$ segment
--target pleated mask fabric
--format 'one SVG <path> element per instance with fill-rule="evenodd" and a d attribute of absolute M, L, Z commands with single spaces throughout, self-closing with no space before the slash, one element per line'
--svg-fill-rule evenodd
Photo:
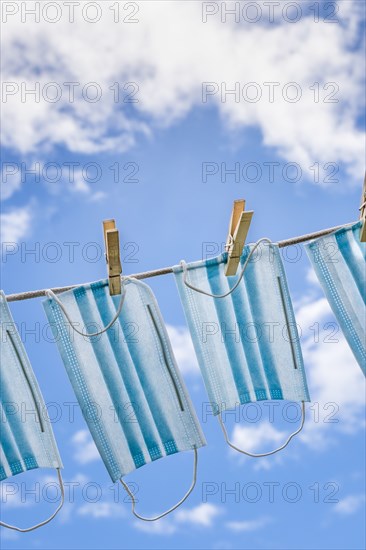
<path fill-rule="evenodd" d="M 24 472 L 40 468 L 52 468 L 57 470 L 61 487 L 62 499 L 61 505 L 49 520 L 28 529 L 23 529 L 0 522 L 0 525 L 20 531 L 30 531 L 48 522 L 56 515 L 63 503 L 63 490 L 60 470 L 63 466 L 48 416 L 45 403 L 24 347 L 8 306 L 4 292 L 0 290 L 0 304 L 1 316 L 0 331 L 1 335 L 0 392 L 1 425 L 0 436 L 0 481 Z"/>
<path fill-rule="evenodd" d="M 194 450 L 196 467 L 197 449 L 206 443 L 190 399 L 176 364 L 167 332 L 154 295 L 147 285 L 135 279 L 122 277 L 122 296 L 110 296 L 107 279 L 81 286 L 56 296 L 51 293 L 44 303 L 46 314 L 52 326 L 65 367 L 93 438 L 113 482 L 150 462 L 181 451 Z M 83 336 L 71 329 L 69 320 L 80 331 L 98 336 Z M 90 332 L 90 327 L 97 328 L 96 332 Z"/>
<path fill-rule="evenodd" d="M 366 377 L 366 247 L 366 243 L 360 242 L 359 236 L 361 223 L 359 222 L 350 226 L 342 228 L 330 234 L 315 240 L 305 245 L 306 251 L 332 310 L 349 345 L 359 365 Z"/>
<path fill-rule="evenodd" d="M 180 296 L 198 360 L 214 414 L 220 416 L 222 412 L 246 403 L 265 400 L 289 400 L 303 403 L 310 400 L 306 380 L 298 332 L 283 266 L 278 246 L 263 238 L 257 244 L 244 246 L 237 275 L 227 278 L 223 272 L 227 261 L 227 252 L 216 257 L 187 264 L 183 261 L 173 268 Z"/>

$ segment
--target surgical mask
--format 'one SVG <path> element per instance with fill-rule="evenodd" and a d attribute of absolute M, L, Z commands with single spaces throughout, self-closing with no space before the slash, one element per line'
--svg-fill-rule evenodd
<path fill-rule="evenodd" d="M 197 467 L 197 449 L 206 443 L 182 379 L 176 365 L 169 339 L 155 298 L 148 286 L 138 280 L 123 277 L 121 296 L 110 296 L 107 279 L 84 285 L 56 296 L 50 290 L 44 305 L 46 313 L 53 329 L 64 364 L 84 416 L 97 447 L 113 482 L 120 481 L 132 499 L 132 511 L 139 519 L 154 521 L 166 515 L 178 507 L 191 493 L 195 484 Z M 194 450 L 194 469 L 191 487 L 180 502 L 167 511 L 155 517 L 147 518 L 140 516 L 135 510 L 135 500 L 128 486 L 122 478 L 132 471 L 160 458 L 187 450 Z"/>
<path fill-rule="evenodd" d="M 267 456 L 284 448 L 303 427 L 305 410 L 304 402 L 309 399 L 298 332 L 283 266 L 277 245 L 264 238 L 253 245 L 246 245 L 241 256 L 239 276 L 226 277 L 224 271 L 227 252 L 217 257 L 187 264 L 183 261 L 173 268 L 179 292 L 196 353 L 214 414 L 217 415 L 227 443 L 236 450 L 250 456 Z M 285 443 L 273 451 L 255 454 L 236 447 L 229 439 L 221 417 L 223 411 L 233 409 L 239 405 L 262 400 L 285 400 L 301 402 L 302 414 L 300 428 L 290 435 Z"/>
<path fill-rule="evenodd" d="M 354 225 L 342 228 L 330 234 L 315 240 L 306 245 L 306 250 L 313 267 L 334 314 L 351 349 L 364 374 L 366 375 L 366 310 L 365 306 L 366 294 L 366 243 L 360 242 L 359 236 L 361 223 L 359 222 Z"/>
<path fill-rule="evenodd" d="M 0 330 L 1 338 L 1 356 L 0 373 L 1 377 L 0 392 L 1 425 L 0 436 L 0 481 L 29 470 L 40 468 L 56 468 L 61 489 L 61 500 L 57 509 L 47 520 L 28 528 L 21 528 L 0 521 L 0 525 L 21 532 L 31 531 L 48 523 L 54 518 L 63 505 L 64 499 L 64 489 L 60 469 L 63 467 L 40 389 L 12 317 L 3 291 L 0 292 L 1 326 Z"/>

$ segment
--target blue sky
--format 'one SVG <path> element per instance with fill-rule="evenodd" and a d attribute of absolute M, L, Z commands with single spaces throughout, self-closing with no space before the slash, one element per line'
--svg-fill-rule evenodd
<path fill-rule="evenodd" d="M 357 220 L 364 169 L 362 8 L 360 2 L 338 2 L 338 24 L 315 23 L 307 2 L 301 2 L 303 17 L 291 25 L 280 15 L 272 25 L 264 17 L 257 23 L 221 21 L 219 12 L 203 23 L 201 2 L 139 2 L 136 24 L 111 24 L 110 2 L 101 3 L 101 21 L 92 25 L 76 13 L 74 24 L 68 21 L 61 1 L 62 17 L 58 24 L 20 20 L 21 13 L 9 17 L 3 32 L 5 82 L 30 85 L 57 82 L 64 92 L 64 82 L 97 83 L 104 92 L 101 100 L 92 104 L 79 97 L 72 104 L 65 97 L 54 103 L 10 93 L 2 106 L 5 121 L 3 131 L 1 220 L 3 243 L 14 243 L 13 252 L 2 255 L 2 287 L 6 293 L 78 283 L 105 278 L 106 270 L 103 256 L 102 219 L 115 217 L 120 233 L 124 274 L 129 274 L 202 258 L 209 242 L 218 253 L 225 241 L 233 200 L 243 197 L 254 214 L 249 235 L 250 242 L 266 235 L 275 241 Z M 199 451 L 199 472 L 196 490 L 178 512 L 151 526 L 134 520 L 121 489 L 116 493 L 96 452 L 79 409 L 71 419 L 67 403 L 76 402 L 55 344 L 50 342 L 45 329 L 47 322 L 39 299 L 10 304 L 44 396 L 51 416 L 60 415 L 52 424 L 65 467 L 63 473 L 67 486 L 65 507 L 51 524 L 31 534 L 20 535 L 1 530 L 1 547 L 11 549 L 157 548 L 356 549 L 365 547 L 364 513 L 365 509 L 364 378 L 339 329 L 301 246 L 284 251 L 284 263 L 298 322 L 311 398 L 304 430 L 282 453 L 263 459 L 242 458 L 225 445 L 217 420 L 203 414 L 207 397 L 193 351 L 173 277 L 169 275 L 148 281 L 157 297 L 180 366 L 209 445 Z M 193 457 L 184 453 L 151 464 L 127 477 L 138 486 L 139 510 L 147 516 L 165 509 L 181 497 L 190 481 Z M 2 492 L 2 514 L 7 521 L 27 525 L 44 518 L 55 506 L 43 492 L 39 501 L 25 491 L 47 486 L 52 500 L 54 472 L 41 470 L 9 479 L 19 491 L 12 499 Z M 280 405 L 271 424 L 264 407 L 261 422 L 251 422 L 249 408 L 239 424 L 227 419 L 234 440 L 255 452 L 275 447 L 293 430 L 293 424 L 283 419 Z M 294 104 L 279 96 L 272 103 L 266 99 L 255 104 L 229 95 L 223 103 L 220 92 L 202 101 L 202 82 L 215 82 L 220 90 L 255 81 L 264 95 L 266 82 L 280 82 L 279 89 L 294 81 L 302 90 L 302 98 Z M 138 104 L 113 103 L 109 88 L 114 83 L 138 82 Z M 63 169 L 58 182 L 51 183 L 51 176 L 19 178 L 25 168 L 54 163 Z M 337 83 L 336 103 L 314 102 L 313 82 L 319 82 L 321 94 L 335 91 L 325 85 Z M 92 162 L 99 166 L 100 179 L 93 182 L 79 170 Z M 77 163 L 74 181 L 69 181 L 65 163 Z M 111 165 L 120 164 L 121 180 L 115 183 Z M 240 178 L 223 173 L 239 164 Z M 204 163 L 217 173 L 203 178 Z M 268 163 L 274 163 L 274 182 L 268 176 Z M 252 181 L 255 167 L 263 172 L 258 181 Z M 319 182 L 314 181 L 315 163 L 319 163 Z M 302 171 L 296 183 L 292 164 Z M 74 259 L 70 255 L 71 241 L 74 245 Z M 136 171 L 132 182 L 125 176 Z"/>

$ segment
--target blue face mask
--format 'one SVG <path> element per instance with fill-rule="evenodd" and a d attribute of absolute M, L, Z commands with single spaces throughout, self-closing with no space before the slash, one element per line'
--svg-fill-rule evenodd
<path fill-rule="evenodd" d="M 93 283 L 62 293 L 57 297 L 49 291 L 49 299 L 43 303 L 53 330 L 69 377 L 85 418 L 100 454 L 113 481 L 120 480 L 132 499 L 132 511 L 138 517 L 147 521 L 153 521 L 169 513 L 182 503 L 192 491 L 196 480 L 197 449 L 206 443 L 182 379 L 177 368 L 166 330 L 156 300 L 148 286 L 134 279 L 123 278 L 122 296 L 110 297 L 107 280 Z M 156 517 L 144 518 L 135 512 L 135 502 L 132 494 L 122 477 L 149 462 L 185 450 L 194 450 L 194 472 L 192 485 L 181 501 L 171 509 Z"/>
<path fill-rule="evenodd" d="M 354 355 L 365 375 L 366 375 L 366 310 L 365 306 L 366 296 L 366 243 L 361 243 L 359 237 L 361 222 L 342 229 L 313 241 L 306 245 L 306 250 L 318 278 L 335 316 Z"/>
<path fill-rule="evenodd" d="M 21 532 L 28 532 L 46 524 L 53 519 L 63 505 L 64 497 L 64 490 L 60 471 L 62 464 L 46 410 L 45 404 L 25 350 L 9 310 L 4 293 L 0 290 L 1 329 L 0 398 L 1 425 L 0 434 L 0 481 L 20 473 L 39 468 L 56 468 L 61 488 L 61 503 L 57 509 L 50 518 L 34 526 L 23 529 L 0 521 L 0 525 Z"/>
<path fill-rule="evenodd" d="M 284 271 L 278 247 L 266 239 L 261 239 L 255 246 L 245 246 L 241 259 L 241 270 L 239 276 L 227 277 L 223 274 L 228 254 L 223 254 L 215 258 L 187 264 L 183 261 L 173 268 L 182 303 L 214 414 L 218 416 L 226 441 L 235 449 L 251 456 L 265 456 L 278 451 L 286 446 L 292 437 L 301 430 L 304 420 L 304 401 L 309 401 L 308 393 L 299 338 Z M 278 399 L 302 402 L 302 418 L 300 428 L 279 448 L 268 453 L 252 454 L 235 447 L 229 440 L 220 415 L 224 411 L 249 402 Z"/>

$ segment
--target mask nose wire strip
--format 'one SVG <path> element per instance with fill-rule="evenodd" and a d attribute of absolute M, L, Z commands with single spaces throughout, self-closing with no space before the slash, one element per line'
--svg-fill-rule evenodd
<path fill-rule="evenodd" d="M 92 337 L 98 336 L 105 332 L 115 323 L 119 316 L 121 312 L 125 297 L 126 292 L 123 287 L 122 295 L 115 315 L 109 323 L 100 331 L 93 333 L 85 333 L 77 329 L 74 324 L 60 299 L 56 295 L 52 290 L 48 289 L 44 292 L 49 298 L 53 298 L 60 307 L 73 330 L 82 336 L 91 338 Z"/>
<path fill-rule="evenodd" d="M 186 493 L 181 500 L 168 510 L 157 516 L 149 518 L 139 515 L 135 510 L 136 502 L 133 494 L 126 483 L 121 479 L 119 480 L 130 497 L 132 502 L 132 512 L 134 516 L 143 521 L 152 522 L 158 520 L 176 510 L 189 496 L 195 487 L 197 475 L 198 454 L 196 448 L 194 448 L 194 456 L 193 477 L 192 482 L 190 487 Z"/>
<path fill-rule="evenodd" d="M 274 454 L 280 451 L 286 447 L 289 443 L 302 429 L 304 425 L 305 417 L 305 404 L 302 400 L 302 416 L 300 426 L 296 431 L 291 434 L 283 445 L 272 451 L 265 453 L 260 453 L 256 454 L 245 451 L 237 447 L 229 440 L 228 435 L 220 414 L 218 417 L 219 422 L 225 437 L 226 442 L 230 447 L 239 452 L 248 456 L 256 458 L 261 457 L 269 456 Z"/>
<path fill-rule="evenodd" d="M 210 297 L 217 298 L 223 298 L 229 296 L 239 285 L 249 262 L 253 254 L 258 247 L 262 242 L 267 242 L 272 245 L 272 242 L 269 238 L 265 237 L 259 240 L 255 243 L 246 260 L 242 268 L 238 279 L 233 287 L 227 292 L 223 294 L 212 294 L 204 290 L 194 286 L 187 281 L 188 273 L 187 263 L 183 260 L 181 260 L 180 264 L 183 270 L 183 281 L 186 286 L 193 290 Z"/>
<path fill-rule="evenodd" d="M 57 469 L 57 474 L 61 492 L 61 499 L 59 505 L 55 511 L 48 519 L 33 526 L 28 528 L 20 528 L 16 526 L 11 525 L 4 522 L 0 521 L 0 526 L 4 527 L 20 532 L 29 532 L 37 529 L 47 524 L 54 519 L 54 518 L 58 513 L 61 509 L 64 503 L 65 497 L 64 486 L 62 477 L 60 469 Z"/>

